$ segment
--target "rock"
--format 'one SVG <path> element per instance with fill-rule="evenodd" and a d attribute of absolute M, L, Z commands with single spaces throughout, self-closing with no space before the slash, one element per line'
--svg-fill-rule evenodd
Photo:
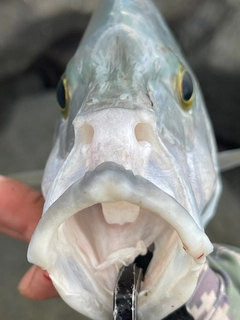
<path fill-rule="evenodd" d="M 240 5 L 238 5 L 238 10 L 235 11 L 233 7 L 230 13 L 229 11 L 229 16 L 219 27 L 211 43 L 208 48 L 209 64 L 216 69 L 219 70 L 235 74 L 236 70 L 240 70 L 240 41 L 239 37 L 240 23 Z"/>
<path fill-rule="evenodd" d="M 32 170 L 43 169 L 52 146 L 52 139 L 56 120 L 60 115 L 54 92 L 50 91 L 45 93 L 29 95 L 18 100 L 12 107 L 13 111 L 8 122 L 8 126 L 1 131 L 0 139 L 1 153 L 0 162 L 1 174 L 11 174 L 16 172 Z"/>
<path fill-rule="evenodd" d="M 154 0 L 154 1 L 168 22 L 172 22 L 181 20 L 186 19 L 193 14 L 194 11 L 198 9 L 198 4 L 195 2 L 191 0 L 177 0 L 179 1 L 173 0 Z"/>
<path fill-rule="evenodd" d="M 240 168 L 239 168 L 223 173 L 223 192 L 218 207 L 217 212 L 213 219 L 206 228 L 206 232 L 210 238 L 211 241 L 215 243 L 223 243 L 235 246 L 240 247 L 239 221 L 240 207 L 240 201 L 239 197 L 240 189 Z"/>
<path fill-rule="evenodd" d="M 42 52 L 54 41 L 64 36 L 72 31 L 79 31 L 79 37 L 83 32 L 88 22 L 90 13 L 96 1 L 95 0 L 81 1 L 60 1 L 54 0 L 50 1 L 46 0 L 8 0 L 0 3 L 0 59 L 1 63 L 0 74 L 0 80 L 25 70 L 38 55 Z"/>
<path fill-rule="evenodd" d="M 240 93 L 239 89 L 240 77 L 240 72 L 232 73 L 227 72 L 218 69 L 214 69 L 206 64 L 198 66 L 195 72 L 202 88 L 206 102 L 207 107 L 212 121 L 218 144 L 225 149 L 236 148 L 240 148 L 240 127 L 239 123 L 240 115 L 240 110 L 239 106 L 240 102 Z"/>
<path fill-rule="evenodd" d="M 212 42 L 219 27 L 223 22 L 228 19 L 229 14 L 232 9 L 227 0 L 222 0 L 220 4 L 218 0 L 213 0 L 209 1 L 203 1 L 201 5 L 195 6 L 195 10 L 193 11 L 191 15 L 186 16 L 184 20 L 176 21 L 175 25 L 173 25 L 173 29 L 180 44 L 183 50 L 187 55 L 189 61 L 196 67 L 198 61 L 204 59 L 204 62 L 206 56 L 202 54 L 202 50 L 209 46 Z"/>

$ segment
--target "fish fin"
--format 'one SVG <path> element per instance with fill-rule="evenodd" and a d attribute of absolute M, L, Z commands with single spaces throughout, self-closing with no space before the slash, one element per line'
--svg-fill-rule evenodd
<path fill-rule="evenodd" d="M 44 170 L 36 170 L 32 171 L 29 171 L 16 173 L 8 175 L 8 177 L 15 179 L 21 182 L 36 188 L 40 190 L 41 188 L 41 184 Z"/>
<path fill-rule="evenodd" d="M 221 173 L 222 172 L 230 170 L 240 166 L 240 147 L 239 149 L 227 150 L 228 151 L 219 152 L 218 155 L 218 160 Z"/>

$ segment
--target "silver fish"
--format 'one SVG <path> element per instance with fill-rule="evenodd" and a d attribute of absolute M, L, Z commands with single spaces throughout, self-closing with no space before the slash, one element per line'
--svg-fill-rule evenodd
<path fill-rule="evenodd" d="M 58 88 L 58 98 L 63 116 L 58 126 L 55 143 L 46 166 L 42 187 L 46 201 L 42 217 L 31 240 L 28 252 L 29 261 L 47 270 L 60 295 L 71 307 L 92 319 L 111 319 L 114 286 L 120 269 L 132 263 L 137 256 L 146 254 L 148 248 L 154 245 L 153 255 L 138 297 L 138 319 L 161 319 L 185 303 L 194 291 L 202 265 L 213 247 L 204 231 L 204 226 L 213 215 L 221 190 L 214 136 L 198 84 L 179 48 L 160 14 L 150 0 L 103 0 L 94 14 L 83 39 L 76 53 L 69 63 Z"/>

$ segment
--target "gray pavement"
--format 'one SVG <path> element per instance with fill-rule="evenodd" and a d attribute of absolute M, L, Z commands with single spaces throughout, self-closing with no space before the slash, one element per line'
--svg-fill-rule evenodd
<path fill-rule="evenodd" d="M 56 85 L 56 79 L 74 49 L 82 32 L 89 18 L 88 14 L 92 8 L 83 1 L 73 1 L 66 7 L 65 1 L 9 0 L 0 2 L 0 97 L 2 105 L 2 111 L 0 115 L 0 173 L 5 174 L 43 168 L 51 147 L 55 121 L 59 114 L 53 87 Z M 236 0 L 210 1 L 205 0 L 196 2 L 183 0 L 156 1 L 162 8 L 193 67 L 200 80 L 214 125 L 220 148 L 226 149 L 240 146 L 239 122 L 240 116 L 239 75 L 240 53 L 239 26 L 240 2 Z M 29 265 L 26 259 L 27 245 L 0 234 L 0 319 L 13 320 L 85 319 L 66 306 L 60 299 L 39 302 L 27 300 L 18 294 L 17 285 Z M 240 214 L 240 168 L 223 174 L 223 194 L 216 215 L 207 228 L 207 232 L 212 241 L 240 246 L 239 218 Z M 26 49 L 30 44 L 34 46 L 34 42 L 38 44 L 30 50 Z M 55 39 L 60 39 L 59 43 L 52 44 Z M 65 22 L 62 28 L 63 16 Z M 3 21 L 1 15 L 5 14 Z M 50 30 L 50 35 L 46 34 Z"/>

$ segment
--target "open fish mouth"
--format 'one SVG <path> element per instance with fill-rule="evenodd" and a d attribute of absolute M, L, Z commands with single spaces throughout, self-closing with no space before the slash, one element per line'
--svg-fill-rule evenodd
<path fill-rule="evenodd" d="M 164 278 L 169 279 L 169 273 L 174 274 L 179 281 L 179 272 L 183 272 L 189 276 L 189 269 L 196 270 L 200 268 L 206 257 L 212 250 L 212 246 L 208 238 L 189 213 L 172 197 L 144 178 L 134 175 L 132 171 L 112 162 L 106 162 L 99 165 L 95 170 L 87 172 L 82 178 L 76 182 L 56 201 L 46 210 L 41 219 L 31 240 L 28 253 L 28 260 L 48 271 L 61 296 L 73 307 L 78 310 L 75 304 L 90 303 L 92 308 L 102 309 L 101 304 L 112 306 L 108 301 L 112 296 L 118 272 L 123 265 L 130 265 L 138 255 L 146 255 L 148 248 L 154 248 L 152 258 L 146 273 L 144 282 L 141 289 L 139 303 L 141 303 L 141 295 L 144 296 L 153 289 L 156 283 L 163 282 L 163 287 L 169 285 L 164 282 Z M 172 270 L 171 262 L 176 259 L 180 270 Z M 78 302 L 67 297 L 78 296 Z M 100 301 L 94 301 L 94 296 L 101 296 Z M 183 264 L 189 264 L 190 268 L 182 267 Z M 89 315 L 87 311 L 79 310 L 84 314 Z"/>

